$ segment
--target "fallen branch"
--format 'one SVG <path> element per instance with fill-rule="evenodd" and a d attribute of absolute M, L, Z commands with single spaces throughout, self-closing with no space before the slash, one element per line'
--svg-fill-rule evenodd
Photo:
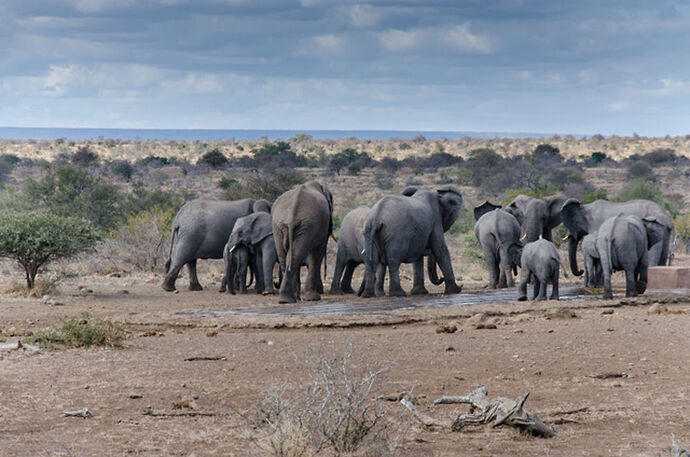
<path fill-rule="evenodd" d="M 226 357 L 222 356 L 192 356 L 194 357 L 185 358 L 184 361 L 218 361 L 227 360 Z"/>
<path fill-rule="evenodd" d="M 671 437 L 672 445 L 672 446 L 669 450 L 671 454 L 671 457 L 690 457 L 690 452 L 680 447 L 678 444 L 675 440 L 675 436 L 673 434 Z"/>
<path fill-rule="evenodd" d="M 409 410 L 416 419 L 426 426 L 434 426 L 449 427 L 454 431 L 461 431 L 465 426 L 492 423 L 492 427 L 507 425 L 517 427 L 526 432 L 543 437 L 551 437 L 555 435 L 553 427 L 544 423 L 535 416 L 523 408 L 525 402 L 530 393 L 525 394 L 517 401 L 503 397 L 498 397 L 490 401 L 487 400 L 488 390 L 482 386 L 464 396 L 445 396 L 434 401 L 434 404 L 470 404 L 470 413 L 460 415 L 451 422 L 443 422 L 419 412 L 411 403 L 403 399 L 401 403 Z"/>
<path fill-rule="evenodd" d="M 93 417 L 93 415 L 89 409 L 87 407 L 77 410 L 67 410 L 62 413 L 62 417 L 75 417 L 88 418 Z"/>

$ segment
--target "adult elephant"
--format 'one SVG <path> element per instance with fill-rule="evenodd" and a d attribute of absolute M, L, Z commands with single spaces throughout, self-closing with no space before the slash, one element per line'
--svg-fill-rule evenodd
<path fill-rule="evenodd" d="M 245 262 L 249 262 L 255 272 L 257 293 L 274 294 L 273 275 L 274 266 L 277 261 L 277 253 L 273 235 L 271 214 L 263 211 L 259 211 L 237 219 L 233 229 L 228 239 L 226 248 L 230 254 L 235 250 L 243 247 L 248 249 L 249 255 Z M 247 265 L 240 265 L 239 271 L 246 271 Z"/>
<path fill-rule="evenodd" d="M 493 205 L 494 209 L 483 214 L 481 208 L 485 208 L 492 204 L 487 202 L 479 207 L 475 208 L 475 217 L 479 216 L 474 228 L 475 235 L 481 246 L 489 274 L 489 288 L 494 289 L 514 286 L 513 274 L 517 275 L 517 268 L 520 264 L 520 258 L 522 251 L 522 245 L 520 241 L 521 230 L 519 220 L 509 211 Z M 519 216 L 519 209 L 511 208 Z"/>
<path fill-rule="evenodd" d="M 281 269 L 284 273 L 279 292 L 279 303 L 291 303 L 300 299 L 300 266 L 307 260 L 308 273 L 304 296 L 304 300 L 320 300 L 320 295 L 323 291 L 323 285 L 320 273 L 320 266 L 325 256 L 328 238 L 332 233 L 333 197 L 327 186 L 316 181 L 311 181 L 300 185 L 282 194 L 274 203 L 272 210 L 272 226 L 276 249 Z"/>
<path fill-rule="evenodd" d="M 620 203 L 611 202 L 604 200 L 597 200 L 591 203 L 582 205 L 577 199 L 568 199 L 563 205 L 561 212 L 561 220 L 569 231 L 568 240 L 568 252 L 571 271 L 577 276 L 583 275 L 583 271 L 578 268 L 577 259 L 577 247 L 580 240 L 587 234 L 596 232 L 606 220 L 618 214 L 633 215 L 643 219 L 647 218 L 655 220 L 665 228 L 664 238 L 649 246 L 649 265 L 654 266 L 670 263 L 670 247 L 674 231 L 674 226 L 672 220 L 666 211 L 657 204 L 648 200 L 632 200 Z"/>
<path fill-rule="evenodd" d="M 523 235 L 522 242 L 529 242 L 536 241 L 540 236 L 544 239 L 552 241 L 552 230 L 558 226 L 561 222 L 561 208 L 568 198 L 564 195 L 559 193 L 554 195 L 548 196 L 540 199 L 519 194 L 512 202 L 508 204 L 507 209 L 516 208 L 520 210 L 524 217 L 524 222 L 521 222 Z"/>
<path fill-rule="evenodd" d="M 182 267 L 186 264 L 189 274 L 189 290 L 203 290 L 198 280 L 196 269 L 197 259 L 219 259 L 223 257 L 223 249 L 234 226 L 235 222 L 238 218 L 252 213 L 255 200 L 248 199 L 229 201 L 197 199 L 185 203 L 180 209 L 173 220 L 169 256 L 165 266 L 166 275 L 162 284 L 162 288 L 167 291 L 174 291 L 176 279 Z"/>
<path fill-rule="evenodd" d="M 445 242 L 444 234 L 456 220 L 462 208 L 462 195 L 457 187 L 446 184 L 435 191 L 417 190 L 400 195 L 386 196 L 375 204 L 366 220 L 364 229 L 365 261 L 365 288 L 361 296 L 370 297 L 375 295 L 374 284 L 377 264 L 387 265 L 390 276 L 389 295 L 406 296 L 400 285 L 399 269 L 400 263 L 416 263 L 415 276 L 423 274 L 423 268 L 420 264 L 425 254 L 432 253 L 444 276 L 446 294 L 461 292 L 461 287 L 456 284 L 449 252 Z M 413 289 L 412 293 L 423 293 L 423 291 Z"/>

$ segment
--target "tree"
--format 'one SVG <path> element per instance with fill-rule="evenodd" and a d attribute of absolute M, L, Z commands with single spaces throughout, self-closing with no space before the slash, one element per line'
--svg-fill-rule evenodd
<path fill-rule="evenodd" d="M 52 260 L 64 257 L 69 257 L 86 250 L 94 245 L 99 239 L 97 232 L 89 222 L 72 217 L 65 217 L 45 212 L 25 212 L 21 213 L 0 213 L 0 257 L 14 258 L 25 269 L 27 288 L 32 289 L 35 283 L 35 279 L 40 267 Z"/>
<path fill-rule="evenodd" d="M 215 148 L 208 152 L 207 152 L 200 158 L 199 163 L 206 164 L 211 167 L 215 169 L 224 167 L 228 162 L 227 157 L 217 148 Z"/>
<path fill-rule="evenodd" d="M 40 179 L 27 178 L 24 188 L 24 193 L 34 207 L 44 208 L 57 215 L 81 217 L 94 223 L 98 229 L 113 229 L 122 218 L 122 195 L 115 185 L 103 179 L 97 179 L 91 176 L 84 168 L 68 165 L 56 165 L 50 167 L 45 175 Z"/>

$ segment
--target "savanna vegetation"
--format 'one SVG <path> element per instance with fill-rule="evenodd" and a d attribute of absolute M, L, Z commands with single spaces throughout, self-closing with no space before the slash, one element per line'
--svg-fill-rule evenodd
<path fill-rule="evenodd" d="M 290 187 L 315 177 L 329 183 L 335 196 L 335 217 L 336 229 L 345 213 L 359 204 L 373 204 L 378 198 L 408 186 L 430 186 L 453 183 L 462 187 L 467 209 L 486 199 L 504 204 L 520 193 L 539 197 L 559 192 L 586 202 L 601 198 L 623 201 L 640 197 L 658 202 L 677 220 L 679 244 L 686 249 L 690 247 L 688 197 L 684 191 L 690 180 L 689 138 L 604 137 L 598 134 L 588 138 L 556 137 L 545 139 L 490 139 L 428 140 L 420 135 L 410 140 L 315 140 L 307 135 L 297 135 L 286 141 L 132 141 L 110 140 L 86 141 L 22 141 L 0 140 L 0 228 L 4 232 L 0 255 L 18 261 L 25 270 L 27 287 L 33 287 L 37 273 L 51 260 L 80 254 L 101 256 L 100 271 L 158 271 L 165 259 L 171 222 L 177 209 L 188 199 L 203 197 L 227 199 L 262 198 L 272 201 Z M 470 211 L 465 211 L 449 233 L 462 244 L 458 255 L 471 263 L 481 261 L 472 234 L 473 222 Z"/>

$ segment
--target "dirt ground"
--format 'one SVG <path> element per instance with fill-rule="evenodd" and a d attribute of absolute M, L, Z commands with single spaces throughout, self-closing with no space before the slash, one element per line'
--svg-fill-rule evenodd
<path fill-rule="evenodd" d="M 377 396 L 393 398 L 410 391 L 422 412 L 444 420 L 468 409 L 462 406 L 433 406 L 433 400 L 443 395 L 463 395 L 483 384 L 491 396 L 518 398 L 528 391 L 527 409 L 555 427 L 556 437 L 546 439 L 527 436 L 511 428 L 471 427 L 459 432 L 426 428 L 411 419 L 398 401 L 380 401 L 384 412 L 404 425 L 398 432 L 403 448 L 384 455 L 423 456 L 662 456 L 674 435 L 678 443 L 690 448 L 690 299 L 687 294 L 650 291 L 641 298 L 605 301 L 595 296 L 539 303 L 516 301 L 455 306 L 430 306 L 381 312 L 363 311 L 315 315 L 235 314 L 204 316 L 186 311 L 239 309 L 267 310 L 278 301 L 275 297 L 221 295 L 207 282 L 205 291 L 166 293 L 160 289 L 161 276 L 90 276 L 73 278 L 61 286 L 62 293 L 51 300 L 0 296 L 0 328 L 7 343 L 17 339 L 8 335 L 58 325 L 62 319 L 87 313 L 91 316 L 124 321 L 130 335 L 121 348 L 65 349 L 39 352 L 0 351 L 0 456 L 75 456 L 268 455 L 258 444 L 262 431 L 252 427 L 249 420 L 272 386 L 287 385 L 296 388 L 308 385 L 314 360 L 344 353 L 350 346 L 373 367 L 390 369 L 378 377 Z M 368 302 L 354 297 L 325 297 L 319 305 L 347 301 L 355 304 L 380 303 L 391 299 L 378 298 Z M 63 411 L 88 407 L 94 416 L 88 419 L 61 417 Z M 648 314 L 649 305 L 657 302 L 682 313 Z M 410 304 L 425 304 L 439 296 L 402 298 Z M 175 409 L 191 395 L 196 398 L 196 409 Z M 439 325 L 457 325 L 455 333 L 436 333 Z M 196 357 L 218 360 L 185 360 Z"/>

